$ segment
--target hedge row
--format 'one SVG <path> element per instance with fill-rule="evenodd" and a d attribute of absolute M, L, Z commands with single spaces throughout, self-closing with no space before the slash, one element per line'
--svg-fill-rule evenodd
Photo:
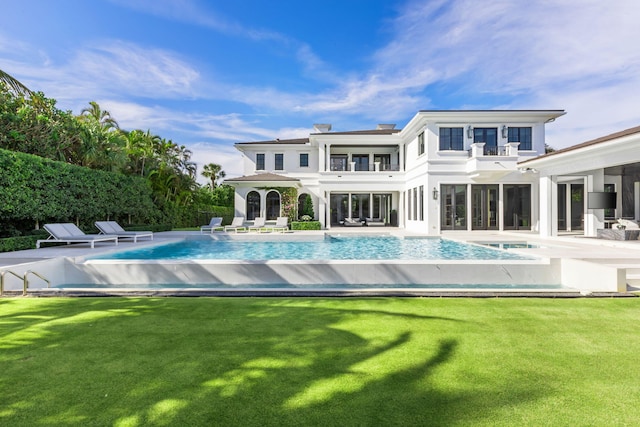
<path fill-rule="evenodd" d="M 291 229 L 294 230 L 319 230 L 321 229 L 321 225 L 319 221 L 301 221 L 299 222 L 292 222 L 291 225 Z"/>
<path fill-rule="evenodd" d="M 45 222 L 79 222 L 83 224 L 91 224 L 96 220 L 112 219 L 140 223 L 159 222 L 159 214 L 153 202 L 151 191 L 146 181 L 139 177 L 95 170 L 46 159 L 32 155 L 0 149 L 0 216 L 3 222 L 15 224 L 29 222 L 36 228 Z"/>

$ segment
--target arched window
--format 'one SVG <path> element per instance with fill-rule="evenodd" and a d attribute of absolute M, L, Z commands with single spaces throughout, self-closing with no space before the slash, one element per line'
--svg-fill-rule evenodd
<path fill-rule="evenodd" d="M 255 191 L 252 191 L 247 194 L 246 201 L 246 212 L 247 220 L 253 220 L 260 215 L 261 206 L 260 205 L 260 197 L 259 193 Z"/>
<path fill-rule="evenodd" d="M 267 193 L 266 200 L 266 220 L 275 220 L 280 214 L 280 194 L 276 191 L 273 190 Z"/>

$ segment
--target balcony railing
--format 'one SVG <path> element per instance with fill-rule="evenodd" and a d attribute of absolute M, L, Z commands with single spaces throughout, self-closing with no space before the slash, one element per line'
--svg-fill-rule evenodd
<path fill-rule="evenodd" d="M 494 156 L 518 156 L 518 147 L 519 143 L 509 143 L 505 145 L 501 146 L 486 146 L 485 143 L 478 142 L 473 144 L 471 148 L 467 150 L 469 157 Z"/>
<path fill-rule="evenodd" d="M 507 147 L 503 146 L 492 146 L 488 147 L 486 145 L 482 151 L 483 156 L 505 156 L 509 155 L 508 152 Z M 468 149 L 470 150 L 467 150 L 469 157 L 472 157 L 472 153 L 473 149 Z"/>
<path fill-rule="evenodd" d="M 330 165 L 329 171 L 334 171 L 341 172 L 345 171 L 364 172 L 380 172 L 399 171 L 400 169 L 399 165 L 395 164 L 365 165 L 365 166 L 352 163 L 350 164 L 340 164 Z"/>

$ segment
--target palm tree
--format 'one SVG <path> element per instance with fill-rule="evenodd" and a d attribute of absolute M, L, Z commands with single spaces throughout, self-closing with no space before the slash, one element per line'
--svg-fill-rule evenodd
<path fill-rule="evenodd" d="M 148 161 L 154 159 L 155 153 L 155 149 L 159 144 L 161 140 L 160 136 L 152 135 L 148 129 L 146 132 L 139 130 L 133 130 L 133 131 L 125 133 L 126 139 L 126 149 L 133 162 L 132 172 L 137 174 L 139 170 L 140 176 L 145 176 L 145 173 L 149 173 L 146 169 L 146 165 Z"/>
<path fill-rule="evenodd" d="M 25 97 L 30 96 L 32 92 L 26 86 L 16 79 L 4 71 L 0 70 L 0 82 L 5 84 L 17 94 Z"/>
<path fill-rule="evenodd" d="M 97 102 L 93 101 L 89 101 L 90 107 L 84 108 L 81 112 L 81 116 L 85 117 L 89 117 L 94 119 L 100 124 L 102 128 L 106 130 L 115 129 L 119 129 L 119 126 L 115 119 L 112 117 L 109 111 L 101 109 Z"/>
<path fill-rule="evenodd" d="M 216 188 L 218 180 L 222 179 L 227 175 L 222 169 L 220 165 L 213 163 L 205 165 L 203 169 L 202 176 L 211 180 L 211 189 Z"/>

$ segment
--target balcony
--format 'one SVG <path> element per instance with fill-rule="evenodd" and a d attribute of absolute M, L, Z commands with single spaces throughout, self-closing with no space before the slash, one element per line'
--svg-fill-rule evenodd
<path fill-rule="evenodd" d="M 493 156 L 509 156 L 518 157 L 518 149 L 519 143 L 508 143 L 502 146 L 488 146 L 483 142 L 472 143 L 468 153 L 470 158 L 476 157 Z"/>
<path fill-rule="evenodd" d="M 372 165 L 367 165 L 357 164 L 354 162 L 343 164 L 331 164 L 329 170 L 332 172 L 384 172 L 399 171 L 400 169 L 399 165 L 387 164 L 380 164 L 377 162 Z"/>
<path fill-rule="evenodd" d="M 519 155 L 518 150 L 519 143 L 508 143 L 502 146 L 486 146 L 484 142 L 471 143 L 471 148 L 468 152 L 469 156 L 467 161 L 466 170 L 472 177 L 480 179 L 497 179 L 502 176 L 504 176 L 517 170 L 517 164 Z"/>

